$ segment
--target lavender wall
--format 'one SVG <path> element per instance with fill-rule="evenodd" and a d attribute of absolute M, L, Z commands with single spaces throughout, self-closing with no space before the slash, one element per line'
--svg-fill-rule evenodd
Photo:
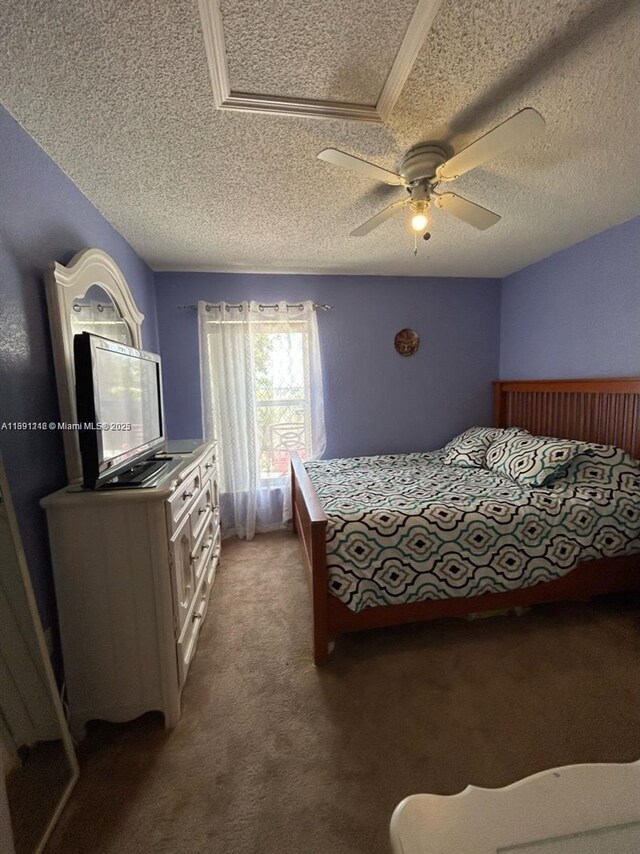
<path fill-rule="evenodd" d="M 505 379 L 640 376 L 640 216 L 608 230 L 509 276 L 502 282 L 500 376 Z"/>
<path fill-rule="evenodd" d="M 120 266 L 145 317 L 143 327 L 144 345 L 154 351 L 158 346 L 153 273 L 91 203 L 1 106 L 0 109 L 0 373 L 0 422 L 57 421 L 59 417 L 43 278 L 47 264 L 53 259 L 67 263 L 78 250 L 95 245 L 110 254 Z M 53 620 L 54 602 L 45 517 L 37 504 L 40 498 L 66 483 L 61 436 L 56 432 L 23 432 L 0 430 L 0 443 L 35 590 L 45 626 Z"/>
<path fill-rule="evenodd" d="M 165 405 L 169 435 L 173 438 L 189 438 L 201 436 L 201 419 L 196 312 L 178 308 L 201 300 L 234 302 L 245 299 L 265 301 L 309 299 L 334 305 L 333 311 L 318 313 L 318 318 L 325 387 L 325 411 L 328 443 L 326 457 L 385 452 L 401 452 L 439 447 L 455 433 L 475 423 L 491 423 L 491 383 L 498 370 L 499 318 L 499 281 L 493 280 L 185 273 L 156 273 L 156 291 L 161 351 L 163 356 Z M 422 337 L 418 354 L 404 359 L 392 347 L 395 333 L 404 326 L 415 329 Z"/>

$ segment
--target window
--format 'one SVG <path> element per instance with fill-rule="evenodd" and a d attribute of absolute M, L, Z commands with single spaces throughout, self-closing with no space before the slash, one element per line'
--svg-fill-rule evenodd
<path fill-rule="evenodd" d="M 222 491 L 226 499 L 230 527 L 241 536 L 252 534 L 251 516 L 254 516 L 255 530 L 271 530 L 284 524 L 288 517 L 288 483 L 291 452 L 296 452 L 304 459 L 320 456 L 325 446 L 321 374 L 316 316 L 311 302 L 293 305 L 285 303 L 269 306 L 254 303 L 199 305 L 204 426 L 206 435 L 217 437 Z"/>
<path fill-rule="evenodd" d="M 312 440 L 311 429 L 311 404 L 308 343 L 309 335 L 306 321 L 292 321 L 287 331 L 282 331 L 277 324 L 261 323 L 255 335 L 255 392 L 258 430 L 259 466 L 261 480 L 266 481 L 289 473 L 290 453 L 296 452 L 304 459 L 311 457 Z"/>

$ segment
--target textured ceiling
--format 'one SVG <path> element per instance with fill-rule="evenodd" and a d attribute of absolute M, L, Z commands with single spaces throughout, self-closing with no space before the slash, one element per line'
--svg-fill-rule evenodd
<path fill-rule="evenodd" d="M 253 0 L 221 0 L 231 90 L 246 93 L 270 94 L 375 105 L 385 82 L 416 6 L 416 0 L 349 0 L 307 0 L 279 4 L 285 14 L 274 14 L 273 3 L 257 3 Z"/>
<path fill-rule="evenodd" d="M 639 0 L 445 0 L 387 125 L 214 110 L 196 0 L 20 0 L 0 0 L 0 100 L 154 268 L 424 275 L 502 276 L 640 213 L 640 121 L 637 48 L 640 38 Z M 274 1 L 267 4 L 265 51 L 271 60 L 267 67 L 255 56 L 262 48 L 261 25 L 238 33 L 233 12 L 246 18 L 253 5 L 246 0 L 224 0 L 222 7 L 229 31 L 230 76 L 258 89 L 290 84 L 289 95 L 375 98 L 370 83 L 380 84 L 390 58 L 389 2 L 374 1 L 380 32 L 364 20 L 368 3 Z M 482 233 L 436 210 L 431 238 L 415 259 L 403 216 L 392 219 L 366 238 L 349 238 L 347 232 L 404 192 L 343 171 L 314 159 L 322 147 L 336 147 L 394 169 L 406 149 L 420 140 L 444 139 L 457 150 L 525 105 L 535 107 L 546 118 L 548 134 L 447 186 L 503 215 L 501 223 Z M 313 62 L 286 48 L 304 32 Z M 365 22 L 370 33 L 372 66 L 363 60 Z M 358 60 L 350 65 L 347 48 L 352 33 Z M 406 20 L 411 8 L 398 0 L 398 19 Z M 336 43 L 312 45 L 313 32 Z M 279 21 L 283 22 L 283 51 L 277 50 Z M 327 22 L 325 9 L 342 18 Z"/>

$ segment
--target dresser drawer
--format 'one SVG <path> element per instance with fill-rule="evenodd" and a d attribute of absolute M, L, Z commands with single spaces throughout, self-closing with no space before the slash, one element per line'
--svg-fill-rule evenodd
<path fill-rule="evenodd" d="M 203 575 L 211 549 L 214 543 L 219 526 L 216 513 L 209 511 L 199 537 L 194 547 L 192 554 L 192 561 L 194 569 L 196 587 Z"/>
<path fill-rule="evenodd" d="M 208 589 L 212 587 L 217 567 L 219 563 L 221 551 L 221 535 L 219 527 L 216 533 L 211 551 L 207 560 L 206 575 L 205 583 Z"/>
<path fill-rule="evenodd" d="M 198 590 L 192 611 L 180 637 L 176 644 L 179 682 L 181 688 L 188 674 L 189 667 L 194 656 L 201 627 L 207 612 L 209 600 L 210 587 L 204 579 Z"/>
<path fill-rule="evenodd" d="M 201 483 L 201 477 L 199 467 L 196 467 L 184 481 L 176 487 L 175 493 L 167 501 L 168 524 L 171 531 L 175 530 L 177 526 L 194 504 L 194 497 L 199 494 Z"/>
<path fill-rule="evenodd" d="M 204 484 L 191 513 L 192 523 L 192 528 L 194 539 L 198 539 L 203 528 L 216 506 L 216 487 L 214 482 L 210 480 L 205 480 Z"/>
<path fill-rule="evenodd" d="M 200 463 L 202 478 L 203 482 L 208 477 L 216 474 L 217 464 L 217 458 L 216 449 L 212 447 L 204 456 Z"/>
<path fill-rule="evenodd" d="M 169 560 L 173 597 L 173 607 L 176 636 L 180 635 L 193 602 L 197 587 L 193 556 L 193 542 L 191 531 L 190 519 L 186 516 L 169 541 Z"/>
<path fill-rule="evenodd" d="M 181 688 L 186 679 L 189 667 L 194 655 L 197 645 L 197 641 L 206 610 L 207 602 L 200 594 L 191 612 L 180 637 L 176 645 L 178 669 L 178 680 Z"/>

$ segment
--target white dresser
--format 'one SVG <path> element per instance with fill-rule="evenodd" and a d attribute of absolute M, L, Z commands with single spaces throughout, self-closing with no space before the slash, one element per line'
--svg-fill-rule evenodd
<path fill-rule="evenodd" d="M 215 442 L 200 444 L 159 486 L 90 492 L 69 486 L 40 501 L 47 512 L 71 731 L 81 739 L 87 720 L 128 721 L 151 709 L 162 711 L 167 728 L 175 725 L 180 715 L 180 698 L 206 612 L 220 553 L 219 509 Z"/>

